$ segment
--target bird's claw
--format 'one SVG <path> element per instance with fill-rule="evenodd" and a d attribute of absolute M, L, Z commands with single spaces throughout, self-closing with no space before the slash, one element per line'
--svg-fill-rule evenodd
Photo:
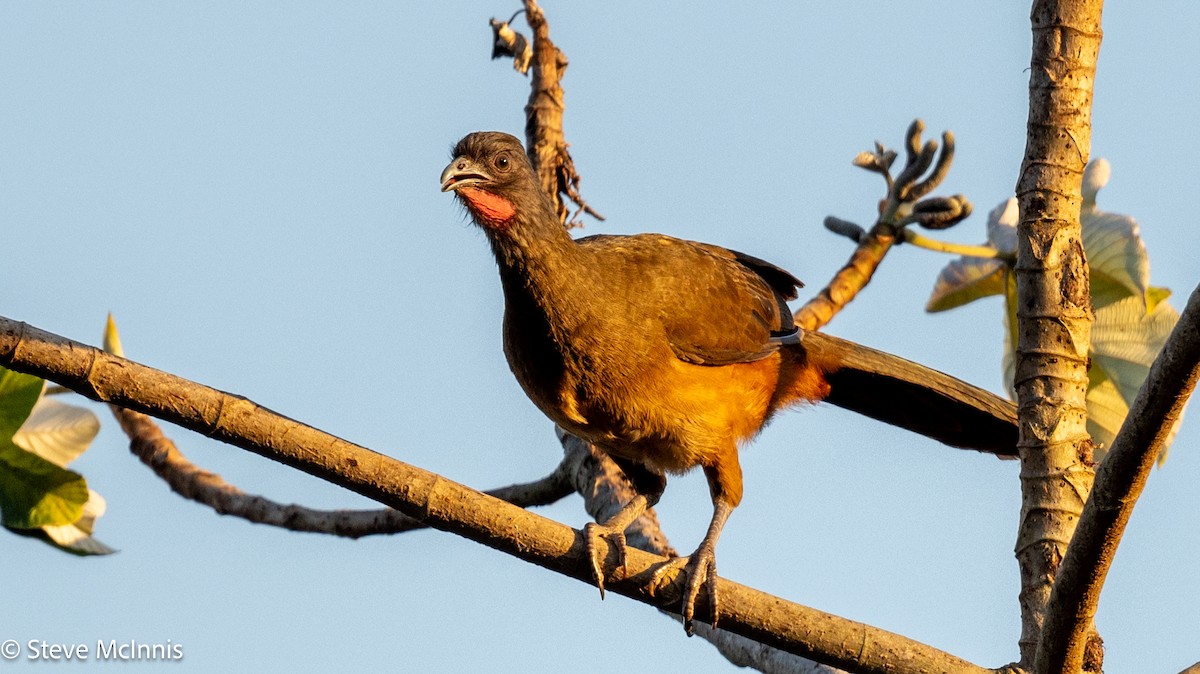
<path fill-rule="evenodd" d="M 601 537 L 607 537 L 618 553 L 618 563 L 615 570 L 617 578 L 624 578 L 627 574 L 626 536 L 622 530 L 616 530 L 590 521 L 584 528 L 584 535 L 586 548 L 592 567 L 593 578 L 599 590 L 602 601 L 605 595 L 605 578 L 603 561 L 598 553 L 597 541 Z"/>
<path fill-rule="evenodd" d="M 713 551 L 702 548 L 686 558 L 676 558 L 660 566 L 653 574 L 651 583 L 658 581 L 663 574 L 672 569 L 682 566 L 681 571 L 687 575 L 683 596 L 681 611 L 685 632 L 689 637 L 695 634 L 695 609 L 696 599 L 707 583 L 706 598 L 710 612 L 710 623 L 713 628 L 717 627 L 719 612 L 715 558 Z"/>

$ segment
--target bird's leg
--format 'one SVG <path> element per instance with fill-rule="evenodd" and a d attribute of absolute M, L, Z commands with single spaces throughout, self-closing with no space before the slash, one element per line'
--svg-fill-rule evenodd
<path fill-rule="evenodd" d="M 638 493 L 613 516 L 601 524 L 589 522 L 584 529 L 586 550 L 592 565 L 593 576 L 603 600 L 605 594 L 603 561 L 598 553 L 597 542 L 600 537 L 607 537 L 617 552 L 619 561 L 617 567 L 620 579 L 626 575 L 626 545 L 625 530 L 643 514 L 657 503 L 666 485 L 665 477 L 638 464 L 618 459 L 614 457 L 614 461 L 621 469 Z"/>
<path fill-rule="evenodd" d="M 694 635 L 694 615 L 696 599 L 707 582 L 707 600 L 710 613 L 710 623 L 715 629 L 719 615 L 715 547 L 726 522 L 742 497 L 741 472 L 734 453 L 732 462 L 720 462 L 715 466 L 705 466 L 704 470 L 713 500 L 713 515 L 705 536 L 695 551 L 685 559 L 672 561 L 655 572 L 655 579 L 669 569 L 682 563 L 687 577 L 683 598 L 682 613 L 685 630 L 688 636 Z"/>
<path fill-rule="evenodd" d="M 683 563 L 687 579 L 683 596 L 682 613 L 685 631 L 689 637 L 694 634 L 694 615 L 696 599 L 707 582 L 706 596 L 711 616 L 710 624 L 716 628 L 719 616 L 715 554 L 715 547 L 724 525 L 735 506 L 720 498 L 714 503 L 714 512 L 706 535 L 696 550 L 686 558 L 671 561 L 655 572 L 655 577 L 676 566 Z"/>

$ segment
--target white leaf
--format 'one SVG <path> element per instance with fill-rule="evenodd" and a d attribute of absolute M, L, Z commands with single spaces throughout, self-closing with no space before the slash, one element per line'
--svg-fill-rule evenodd
<path fill-rule="evenodd" d="M 987 220 L 987 233 L 988 243 L 995 249 L 1008 256 L 1015 256 L 1017 249 L 1017 226 L 1019 218 L 1019 208 L 1016 198 L 1009 198 L 990 211 Z"/>
<path fill-rule="evenodd" d="M 101 542 L 74 525 L 63 525 L 61 526 L 46 526 L 42 528 L 51 541 L 63 548 L 82 554 L 97 555 L 111 554 L 117 551 Z"/>
<path fill-rule="evenodd" d="M 1085 169 L 1082 184 L 1083 207 L 1085 211 L 1094 208 L 1097 192 L 1107 184 L 1111 175 L 1111 165 L 1105 158 L 1097 158 L 1089 163 Z"/>
<path fill-rule="evenodd" d="M 1145 304 L 1145 297 L 1150 281 L 1150 266 L 1148 254 L 1141 238 L 1138 224 L 1134 218 L 1121 214 L 1092 211 L 1081 215 L 1082 241 L 1090 269 L 1092 298 L 1096 305 L 1103 305 L 1128 295 L 1139 296 Z"/>
<path fill-rule="evenodd" d="M 1004 279 L 1006 271 L 1006 265 L 1003 261 L 992 258 L 968 257 L 959 257 L 941 270 L 926 306 L 926 312 L 936 312 L 951 309 L 968 303 L 978 298 L 999 294 L 1004 291 Z"/>
<path fill-rule="evenodd" d="M 1092 334 L 1091 354 L 1094 367 L 1099 367 L 1115 383 L 1126 403 L 1130 404 L 1179 317 L 1178 312 L 1167 302 L 1159 302 L 1151 313 L 1147 313 L 1141 298 L 1127 297 L 1096 310 Z"/>
<path fill-rule="evenodd" d="M 43 396 L 35 405 L 29 417 L 13 437 L 13 442 L 22 448 L 44 459 L 64 468 L 84 451 L 99 432 L 100 422 L 91 410 L 65 404 Z"/>

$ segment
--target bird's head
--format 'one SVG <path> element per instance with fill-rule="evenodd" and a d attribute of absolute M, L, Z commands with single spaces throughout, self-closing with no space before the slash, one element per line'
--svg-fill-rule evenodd
<path fill-rule="evenodd" d="M 441 191 L 454 191 L 466 206 L 477 224 L 492 232 L 503 232 L 510 228 L 520 209 L 540 206 L 545 199 L 522 145 L 514 136 L 500 132 L 474 132 L 461 139 L 452 150 L 453 159 L 441 174 Z"/>

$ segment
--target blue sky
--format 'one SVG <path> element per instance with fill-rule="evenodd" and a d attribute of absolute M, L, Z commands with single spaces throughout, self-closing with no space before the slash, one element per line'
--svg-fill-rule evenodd
<path fill-rule="evenodd" d="M 516 3 L 41 3 L 0 6 L 0 221 L 3 230 L 0 314 L 97 344 L 107 311 L 115 313 L 129 357 L 256 401 L 336 434 L 481 489 L 548 474 L 561 456 L 551 426 L 521 394 L 500 351 L 501 295 L 487 244 L 436 182 L 454 140 L 475 129 L 522 132 L 527 80 L 490 56 L 488 18 L 511 15 Z M 1003 2 L 749 3 L 736 8 L 678 3 L 570 3 L 545 1 L 554 39 L 568 55 L 565 128 L 588 201 L 609 219 L 589 223 L 584 233 L 654 231 L 726 245 L 774 261 L 819 289 L 849 254 L 849 244 L 819 226 L 828 213 L 868 224 L 883 186 L 849 160 L 877 139 L 896 148 L 914 116 L 958 136 L 958 157 L 941 193 L 966 193 L 978 214 L 944 237 L 968 243 L 982 242 L 985 212 L 1012 193 L 1024 147 L 1029 54 L 1028 5 Z M 105 425 L 93 448 L 74 465 L 109 502 L 97 536 L 122 552 L 104 559 L 74 559 L 26 539 L 0 535 L 5 567 L 0 639 L 90 643 L 112 639 L 183 643 L 182 671 L 353 669 L 560 672 L 570 661 L 586 671 L 629 658 L 637 669 L 731 671 L 710 647 L 646 607 L 541 570 L 451 535 L 427 532 L 353 542 L 281 531 L 226 518 L 175 496 L 131 455 L 107 412 L 96 406 Z M 830 407 L 784 414 L 742 456 L 747 492 L 717 550 L 721 575 L 808 605 L 905 634 L 990 667 L 1017 657 L 1017 465 L 948 448 Z M 1197 282 L 1191 128 L 1200 113 L 1194 33 L 1200 6 L 1178 1 L 1137 8 L 1114 3 L 1106 11 L 1094 110 L 1093 155 L 1109 158 L 1114 172 L 1098 206 L 1137 217 L 1150 252 L 1154 283 L 1175 289 L 1177 308 Z M 1165 468 L 1154 472 L 1116 560 L 1097 616 L 1110 672 L 1178 671 L 1200 659 L 1195 478 L 1200 472 L 1197 423 L 1187 419 Z M 922 308 L 945 257 L 901 247 L 829 330 L 1000 391 L 1001 305 L 995 298 L 948 314 L 926 315 Z M 231 447 L 167 427 L 185 454 L 247 491 L 317 507 L 372 507 L 359 497 Z M 687 551 L 702 537 L 711 509 L 701 475 L 673 479 L 658 510 L 671 543 Z M 577 497 L 541 511 L 576 527 L 586 522 Z"/>

